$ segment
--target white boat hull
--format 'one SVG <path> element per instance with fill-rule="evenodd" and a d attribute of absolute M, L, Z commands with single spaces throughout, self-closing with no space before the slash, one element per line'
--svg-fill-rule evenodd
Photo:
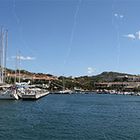
<path fill-rule="evenodd" d="M 8 90 L 9 91 L 1 92 L 0 95 L 0 100 L 18 100 L 19 98 L 17 94 L 16 95 L 16 91 L 12 91 Z"/>
<path fill-rule="evenodd" d="M 71 94 L 73 92 L 70 90 L 61 90 L 63 91 L 59 91 L 59 93 L 64 94 Z"/>

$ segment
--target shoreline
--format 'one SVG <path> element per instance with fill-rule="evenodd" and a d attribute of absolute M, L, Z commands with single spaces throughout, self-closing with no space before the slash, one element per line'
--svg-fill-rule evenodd
<path fill-rule="evenodd" d="M 136 96 L 140 96 L 140 92 L 130 92 L 116 91 L 80 91 L 82 92 L 78 91 L 80 92 L 71 91 L 70 93 L 66 92 L 68 93 L 61 93 L 58 91 L 53 91 L 55 92 L 50 92 L 50 94 L 59 94 L 63 95 L 67 94 L 71 95 L 69 94 L 105 94 L 118 95 L 127 95 Z"/>

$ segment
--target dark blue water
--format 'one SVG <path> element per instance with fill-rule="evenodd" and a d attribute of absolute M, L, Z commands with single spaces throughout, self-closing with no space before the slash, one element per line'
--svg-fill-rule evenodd
<path fill-rule="evenodd" d="M 84 94 L 72 95 L 49 95 L 39 100 L 35 101 L 0 101 L 0 140 L 28 140 L 89 140 L 140 140 L 140 96 L 132 96 L 110 95 Z"/>

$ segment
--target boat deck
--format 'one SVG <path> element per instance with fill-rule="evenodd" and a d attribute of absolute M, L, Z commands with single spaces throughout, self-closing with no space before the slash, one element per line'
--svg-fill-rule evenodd
<path fill-rule="evenodd" d="M 21 99 L 26 100 L 36 100 L 49 94 L 49 92 L 46 92 L 42 93 L 38 93 L 30 94 L 26 94 L 22 95 Z"/>

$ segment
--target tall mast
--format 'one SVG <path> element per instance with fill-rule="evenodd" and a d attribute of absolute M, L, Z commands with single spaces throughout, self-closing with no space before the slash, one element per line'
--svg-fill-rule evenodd
<path fill-rule="evenodd" d="M 63 80 L 62 78 L 63 86 L 63 92 L 65 89 L 65 83 L 64 74 L 63 76 Z"/>
<path fill-rule="evenodd" d="M 4 32 L 2 30 L 2 83 L 4 83 L 4 57 L 5 59 L 4 55 L 5 48 L 4 44 L 5 46 L 4 41 Z"/>
<path fill-rule="evenodd" d="M 3 65 L 4 57 L 3 58 L 4 54 L 4 40 L 3 42 L 4 38 L 3 29 L 1 26 L 1 29 L 0 42 L 1 40 L 0 45 L 0 83 L 3 83 L 3 71 L 4 73 L 3 69 Z"/>
<path fill-rule="evenodd" d="M 7 54 L 8 40 L 8 31 L 3 29 L 3 27 L 1 27 L 0 36 L 0 82 L 1 84 L 5 83 L 6 73 L 6 62 Z"/>
<path fill-rule="evenodd" d="M 14 83 L 16 84 L 17 72 L 17 57 L 18 57 L 16 52 L 15 64 L 15 76 Z"/>
<path fill-rule="evenodd" d="M 19 84 L 21 80 L 20 75 L 20 61 L 21 57 L 20 59 L 21 55 L 20 57 L 20 51 L 18 51 L 16 55 L 15 68 L 15 83 L 16 85 L 16 81 L 17 77 L 18 79 Z"/>
<path fill-rule="evenodd" d="M 19 50 L 18 61 L 18 74 L 19 76 L 18 79 L 19 84 L 21 80 L 20 79 L 20 59 L 21 55 L 20 57 L 20 52 Z"/>
<path fill-rule="evenodd" d="M 5 48 L 4 57 L 5 55 L 4 62 L 4 83 L 6 79 L 6 63 L 7 59 L 6 61 L 7 57 L 7 53 L 8 43 L 8 30 L 6 30 L 5 37 L 6 38 L 5 43 Z"/>
<path fill-rule="evenodd" d="M 2 59 L 2 29 L 1 27 L 0 38 L 0 83 L 2 83 L 2 65 L 1 61 Z"/>

